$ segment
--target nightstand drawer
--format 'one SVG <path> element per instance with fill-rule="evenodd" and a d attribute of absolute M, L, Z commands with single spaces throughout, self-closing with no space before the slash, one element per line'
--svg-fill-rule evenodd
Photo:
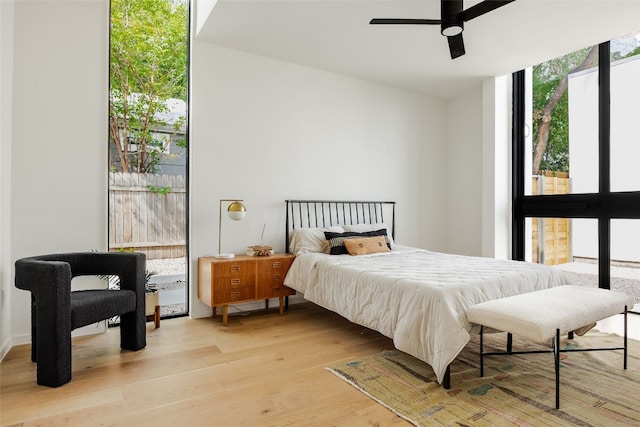
<path fill-rule="evenodd" d="M 255 282 L 255 278 L 252 276 L 243 276 L 239 277 L 229 276 L 227 277 L 216 277 L 214 280 L 214 291 L 221 290 L 238 289 L 238 288 L 254 286 Z"/>
<path fill-rule="evenodd" d="M 265 277 L 269 275 L 275 275 L 279 274 L 284 281 L 284 276 L 288 271 L 290 266 L 293 261 L 293 257 L 284 257 L 272 258 L 266 257 L 259 261 L 258 273 L 259 277 Z"/>
<path fill-rule="evenodd" d="M 230 289 L 245 286 L 249 286 L 255 284 L 255 264 L 248 262 L 225 262 L 221 263 L 212 264 L 212 284 L 215 289 Z"/>
<path fill-rule="evenodd" d="M 213 305 L 226 304 L 231 304 L 235 302 L 247 300 L 255 299 L 255 286 L 245 286 L 233 289 L 218 289 L 214 290 L 213 297 Z"/>
<path fill-rule="evenodd" d="M 271 285 L 271 287 L 277 287 L 283 284 L 285 276 L 285 274 L 284 273 L 276 272 L 272 272 L 272 273 L 264 275 L 263 277 L 265 281 L 264 283 L 267 284 Z"/>
<path fill-rule="evenodd" d="M 283 285 L 284 280 L 288 270 L 290 262 L 287 260 L 283 260 L 282 267 L 276 267 L 272 269 L 264 269 L 258 276 L 258 298 L 266 298 L 291 295 L 295 294 L 295 291 Z"/>
<path fill-rule="evenodd" d="M 214 277 L 247 276 L 252 276 L 255 271 L 255 264 L 250 262 L 223 262 L 212 264 L 212 272 Z"/>

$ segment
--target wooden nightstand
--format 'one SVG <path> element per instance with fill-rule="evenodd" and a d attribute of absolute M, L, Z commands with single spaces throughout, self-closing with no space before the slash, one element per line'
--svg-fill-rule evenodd
<path fill-rule="evenodd" d="M 232 259 L 220 259 L 213 257 L 198 257 L 198 298 L 210 307 L 222 306 L 224 326 L 228 324 L 228 305 L 238 303 L 278 297 L 280 314 L 283 315 L 284 305 L 284 297 L 295 294 L 294 290 L 283 285 L 284 279 L 295 257 L 289 254 L 275 254 L 265 257 L 238 255 Z"/>

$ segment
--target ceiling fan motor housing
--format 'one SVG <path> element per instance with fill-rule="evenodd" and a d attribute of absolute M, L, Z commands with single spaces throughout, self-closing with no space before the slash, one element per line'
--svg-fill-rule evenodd
<path fill-rule="evenodd" d="M 451 36 L 455 36 L 462 33 L 464 27 L 463 14 L 463 0 L 442 0 L 441 5 L 441 34 L 448 37 Z"/>

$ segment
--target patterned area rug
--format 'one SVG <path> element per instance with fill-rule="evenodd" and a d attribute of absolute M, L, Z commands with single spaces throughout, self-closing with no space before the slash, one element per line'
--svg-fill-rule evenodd
<path fill-rule="evenodd" d="M 640 343 L 629 339 L 628 369 L 624 371 L 622 351 L 573 352 L 561 354 L 560 384 L 560 409 L 555 410 L 555 377 L 552 353 L 485 357 L 485 377 L 479 378 L 479 342 L 474 338 L 452 364 L 451 389 L 447 391 L 435 381 L 435 376 L 430 366 L 395 349 L 327 369 L 416 426 L 449 425 L 485 425 L 548 426 L 571 425 L 587 426 L 640 425 Z M 584 336 L 561 344 L 566 348 L 622 347 L 622 337 L 592 331 Z M 503 351 L 505 347 L 506 333 L 485 335 L 485 351 Z M 544 346 L 524 342 L 515 337 L 513 351 L 528 349 L 544 349 Z"/>

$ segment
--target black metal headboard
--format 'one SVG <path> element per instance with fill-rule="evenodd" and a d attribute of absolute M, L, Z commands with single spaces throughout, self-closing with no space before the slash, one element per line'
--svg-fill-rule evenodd
<path fill-rule="evenodd" d="M 286 204 L 286 252 L 289 253 L 289 236 L 291 231 L 298 228 L 325 227 L 336 225 L 347 225 L 363 223 L 386 223 L 390 228 L 391 236 L 395 239 L 395 202 L 389 201 L 350 201 L 316 200 L 285 200 Z"/>

